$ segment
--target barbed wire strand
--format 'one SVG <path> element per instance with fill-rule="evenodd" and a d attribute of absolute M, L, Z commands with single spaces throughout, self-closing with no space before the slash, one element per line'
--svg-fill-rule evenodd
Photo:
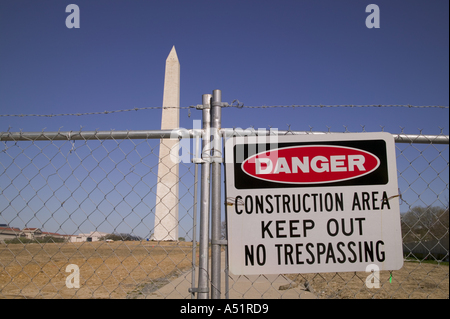
<path fill-rule="evenodd" d="M 320 108 L 325 108 L 346 107 L 353 108 L 374 107 L 385 108 L 392 107 L 415 108 L 433 108 L 448 109 L 450 106 L 444 106 L 430 105 L 426 106 L 404 105 L 283 105 L 265 106 L 267 105 L 259 106 L 238 106 L 232 105 L 231 107 L 258 109 L 265 108 L 305 108 L 309 107 Z"/>
<path fill-rule="evenodd" d="M 353 104 L 344 105 L 275 105 L 247 106 L 235 99 L 231 104 L 227 103 L 223 103 L 222 107 L 246 108 L 251 109 L 283 108 L 335 108 L 339 107 L 352 108 L 376 107 L 381 108 L 397 107 L 410 108 L 430 108 L 449 109 L 449 106 L 429 105 L 424 106 L 408 105 L 378 105 L 374 104 L 370 105 L 351 105 Z M 73 113 L 49 114 L 0 114 L 0 117 L 50 117 L 73 116 L 101 115 L 125 112 L 148 110 L 157 110 L 174 108 L 183 109 L 198 108 L 201 105 L 190 105 L 192 106 L 178 107 L 164 107 L 160 106 L 152 107 L 145 107 L 126 109 L 108 111 L 108 110 L 97 112 Z"/>

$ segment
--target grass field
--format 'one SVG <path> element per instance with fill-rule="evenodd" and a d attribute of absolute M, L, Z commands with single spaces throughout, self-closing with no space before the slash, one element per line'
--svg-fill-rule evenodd
<path fill-rule="evenodd" d="M 26 244 L 0 244 L 0 298 L 132 298 L 141 287 L 151 285 L 157 287 L 167 282 L 166 278 L 173 278 L 190 269 L 192 265 L 192 244 L 188 242 L 166 243 L 128 241 L 126 242 L 105 242 Z M 420 263 L 407 261 L 401 270 L 394 271 L 390 282 L 390 272 L 382 271 L 380 275 L 380 288 L 368 289 L 364 283 L 369 273 L 341 273 L 319 274 L 286 275 L 299 286 L 303 286 L 319 298 L 420 298 L 449 299 L 449 263 L 438 264 L 434 263 Z M 80 270 L 80 289 L 70 289 L 66 287 L 66 278 L 71 274 L 65 271 L 68 264 L 76 264 Z"/>

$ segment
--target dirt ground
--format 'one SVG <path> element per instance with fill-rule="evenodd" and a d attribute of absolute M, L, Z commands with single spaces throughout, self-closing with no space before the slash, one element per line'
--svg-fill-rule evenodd
<path fill-rule="evenodd" d="M 32 244 L 0 244 L 0 298 L 125 298 L 129 297 L 136 288 L 143 284 L 159 283 L 161 278 L 172 277 L 190 269 L 192 264 L 192 243 L 175 243 L 137 242 L 129 241 L 127 242 L 103 242 Z M 73 263 L 79 267 L 80 275 L 80 289 L 70 289 L 66 287 L 66 279 L 72 272 L 66 272 L 66 266 Z"/>
<path fill-rule="evenodd" d="M 419 263 L 420 262 L 405 261 L 402 269 L 392 272 L 392 280 L 390 271 L 381 271 L 379 275 L 379 288 L 367 288 L 365 283 L 367 278 L 370 274 L 365 272 L 309 274 L 301 275 L 286 275 L 301 287 L 315 294 L 318 298 L 325 299 L 366 299 L 370 298 L 379 299 L 449 299 L 449 268 L 448 263 L 443 264 Z"/>
<path fill-rule="evenodd" d="M 191 268 L 192 262 L 192 243 L 171 243 L 141 242 L 128 242 L 116 242 L 29 244 L 0 244 L 0 298 L 121 298 L 134 298 L 142 286 L 157 288 Z M 405 262 L 403 268 L 392 273 L 392 282 L 389 281 L 390 273 L 383 270 L 380 274 L 380 287 L 369 289 L 365 284 L 368 273 L 347 273 L 287 275 L 297 285 L 313 293 L 319 298 L 380 298 L 449 299 L 449 264 L 434 264 L 411 262 Z M 71 274 L 65 270 L 68 264 L 76 264 L 80 270 L 80 289 L 66 288 L 66 278 Z"/>

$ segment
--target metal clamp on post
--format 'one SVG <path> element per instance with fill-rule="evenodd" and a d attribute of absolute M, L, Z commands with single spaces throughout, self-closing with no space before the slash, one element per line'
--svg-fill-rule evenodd
<path fill-rule="evenodd" d="M 213 129 L 215 130 L 214 139 L 213 150 L 212 154 L 210 158 L 211 159 L 211 163 L 218 163 L 220 164 L 224 162 L 224 161 L 221 142 L 222 142 L 221 130 Z"/>
<path fill-rule="evenodd" d="M 222 155 L 217 155 L 219 156 L 212 156 L 210 157 L 211 161 L 209 162 L 214 163 L 223 163 L 224 161 Z"/>
<path fill-rule="evenodd" d="M 207 288 L 189 288 L 188 291 L 190 293 L 209 293 L 209 288 L 205 287 Z"/>
<path fill-rule="evenodd" d="M 206 162 L 207 161 L 202 160 L 204 159 L 198 158 L 192 158 L 191 162 L 194 164 L 202 164 Z"/>
<path fill-rule="evenodd" d="M 215 106 L 219 107 L 223 107 L 225 103 L 217 101 L 211 101 L 211 107 L 215 107 Z"/>
<path fill-rule="evenodd" d="M 201 158 L 204 163 L 212 163 L 211 149 L 209 139 L 211 137 L 208 137 L 208 140 L 207 145 L 205 145 L 203 149 L 201 154 Z"/>
<path fill-rule="evenodd" d="M 227 240 L 212 240 L 211 243 L 213 245 L 219 245 L 224 246 L 228 245 L 228 244 Z"/>
<path fill-rule="evenodd" d="M 202 164 L 206 162 L 206 161 L 201 158 L 200 153 L 200 141 L 203 135 L 202 130 L 198 131 L 199 130 L 194 130 L 193 134 L 195 142 L 195 146 L 194 155 L 191 161 L 194 164 Z"/>
<path fill-rule="evenodd" d="M 199 104 L 195 106 L 197 110 L 210 109 L 210 104 L 201 105 Z"/>

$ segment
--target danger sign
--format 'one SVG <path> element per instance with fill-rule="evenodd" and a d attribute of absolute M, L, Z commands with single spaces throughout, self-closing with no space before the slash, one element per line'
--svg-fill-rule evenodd
<path fill-rule="evenodd" d="M 230 269 L 235 275 L 246 274 L 314 273 L 321 272 L 364 271 L 369 264 L 375 264 L 382 270 L 396 270 L 402 268 L 403 262 L 395 152 L 393 137 L 387 133 L 361 133 L 353 134 L 300 135 L 261 137 L 236 137 L 228 140 L 225 147 L 226 173 L 227 221 Z"/>
<path fill-rule="evenodd" d="M 255 178 L 282 183 L 298 184 L 334 182 L 356 178 L 370 173 L 378 167 L 380 162 L 378 158 L 372 154 L 353 148 L 338 146 L 301 146 L 282 148 L 253 155 L 242 164 L 242 170 L 246 173 Z"/>

